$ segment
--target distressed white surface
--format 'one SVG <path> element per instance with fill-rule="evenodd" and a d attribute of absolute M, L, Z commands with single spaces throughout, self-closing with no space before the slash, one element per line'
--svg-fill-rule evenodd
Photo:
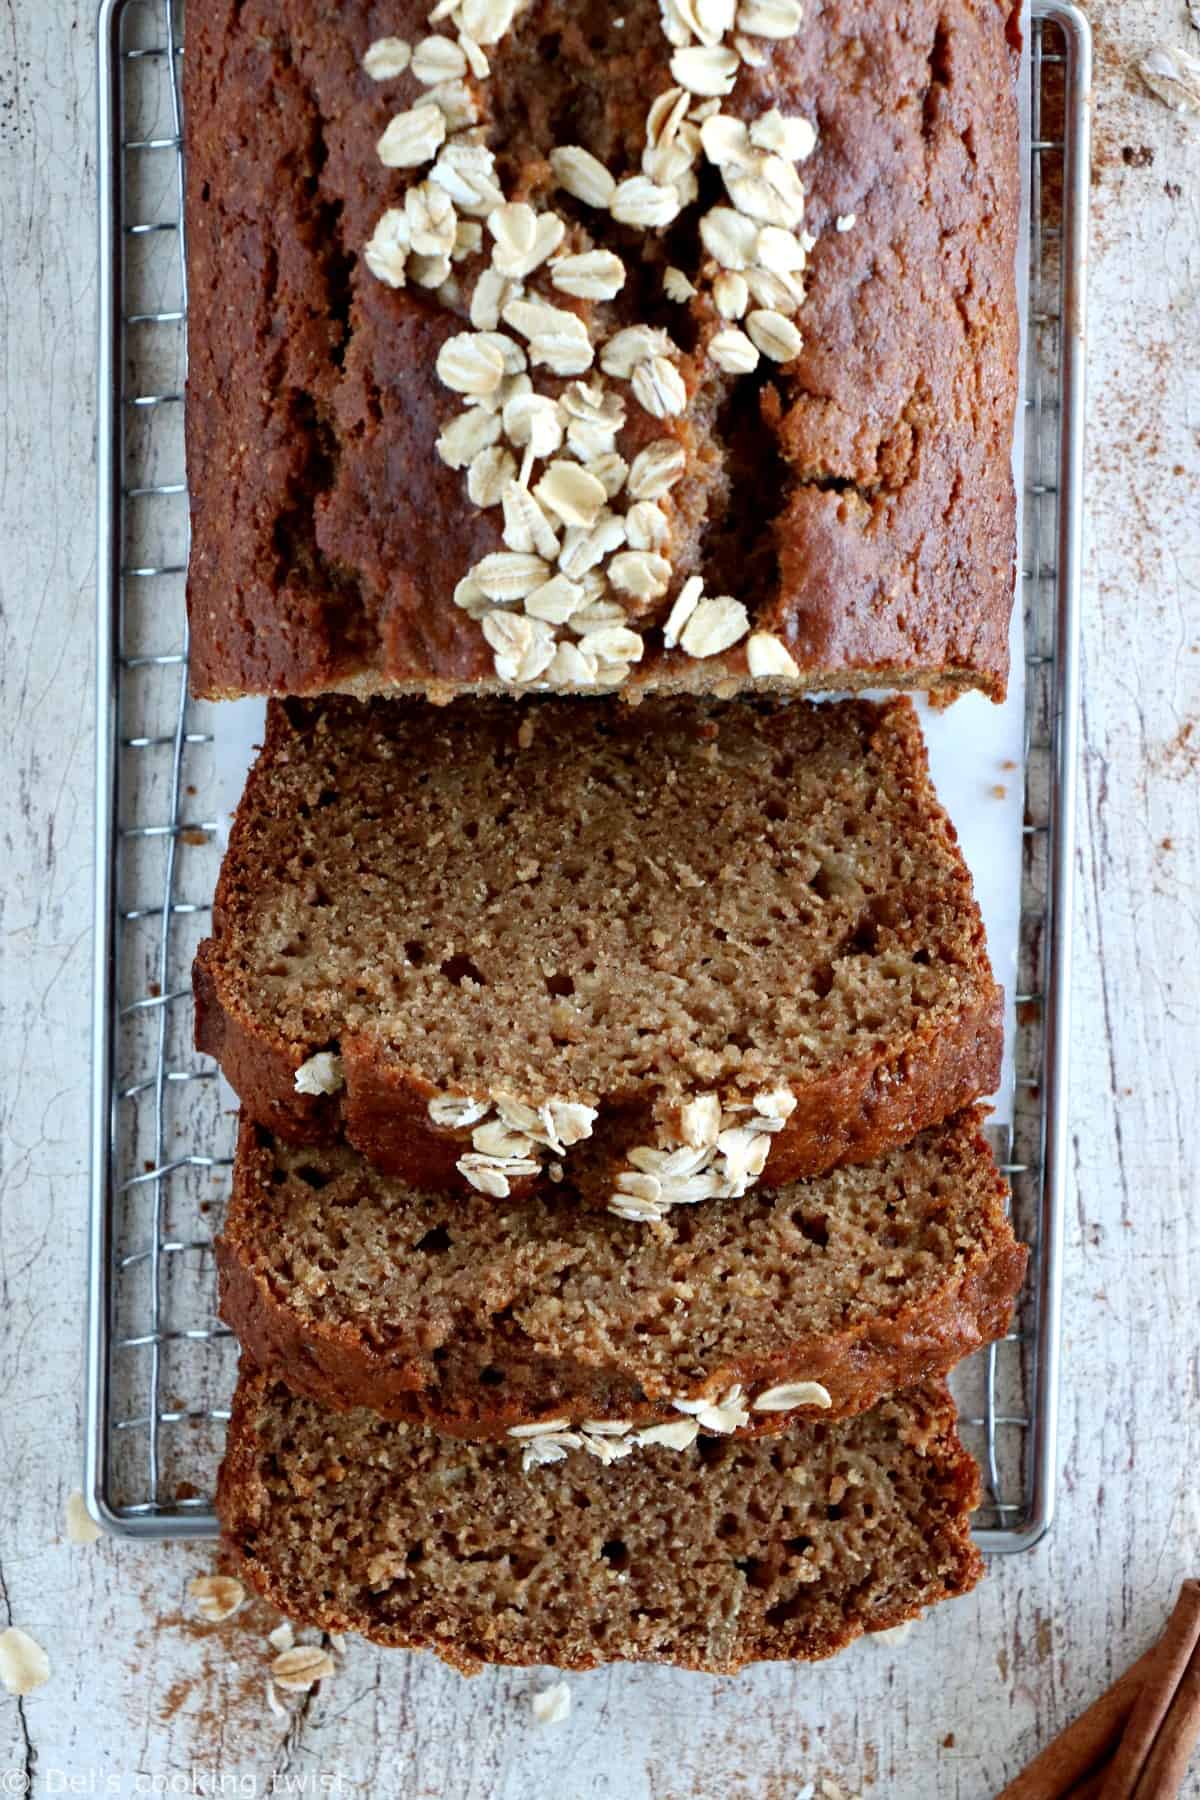
<path fill-rule="evenodd" d="M 535 1728 L 528 1696 L 548 1675 L 496 1672 L 466 1683 L 426 1658 L 378 1656 L 360 1645 L 290 1728 L 266 1710 L 264 1620 L 200 1627 L 184 1619 L 184 1584 L 209 1559 L 186 1549 L 68 1544 L 64 1500 L 79 1480 L 91 839 L 93 156 L 92 8 L 57 0 L 6 0 L 0 8 L 0 291 L 4 320 L 0 672 L 5 749 L 0 997 L 4 1025 L 0 1261 L 0 1629 L 12 1619 L 48 1649 L 52 1679 L 20 1705 L 0 1693 L 1 1791 L 17 1791 L 28 1767 L 34 1792 L 253 1792 L 322 1790 L 318 1777 L 362 1795 L 639 1800 L 790 1800 L 821 1775 L 889 1800 L 984 1800 L 1157 1632 L 1179 1579 L 1200 1567 L 1200 1221 L 1193 1135 L 1200 1112 L 1200 833 L 1200 549 L 1196 536 L 1200 136 L 1139 91 L 1128 65 L 1157 36 L 1186 42 L 1185 8 L 1174 0 L 1096 0 L 1100 86 L 1092 268 L 1090 541 L 1084 651 L 1085 720 L 1072 1107 L 1075 1191 L 1069 1234 L 1061 1508 L 1053 1536 L 1028 1558 L 996 1565 L 978 1593 L 930 1618 L 901 1646 L 862 1645 L 827 1668 L 766 1670 L 723 1682 L 649 1669 L 575 1677 L 570 1719 Z"/>

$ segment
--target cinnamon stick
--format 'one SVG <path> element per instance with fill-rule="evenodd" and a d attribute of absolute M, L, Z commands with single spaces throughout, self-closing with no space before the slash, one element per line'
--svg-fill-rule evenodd
<path fill-rule="evenodd" d="M 1103 1800 L 1133 1800 L 1161 1729 L 1200 1640 L 1200 1581 L 1185 1581 L 1165 1630 L 1155 1649 L 1101 1793 Z"/>
<path fill-rule="evenodd" d="M 1106 1760 L 1096 1770 L 1070 1789 L 1064 1800 L 1099 1800 L 1110 1764 Z"/>
<path fill-rule="evenodd" d="M 1061 1800 L 1072 1795 L 1072 1787 L 1092 1775 L 1117 1745 L 1157 1649 L 1148 1650 L 997 1796 L 997 1800 Z"/>
<path fill-rule="evenodd" d="M 1200 1645 L 1194 1647 L 1189 1663 L 1163 1720 L 1152 1749 L 1134 1792 L 1134 1800 L 1168 1800 L 1179 1793 L 1194 1749 L 1200 1738 Z"/>

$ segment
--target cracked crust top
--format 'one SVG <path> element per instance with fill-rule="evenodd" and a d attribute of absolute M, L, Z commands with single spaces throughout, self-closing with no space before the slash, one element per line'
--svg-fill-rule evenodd
<path fill-rule="evenodd" d="M 782 643 L 797 673 L 766 664 L 762 682 L 823 688 L 888 683 L 1004 691 L 1015 542 L 1010 450 L 1018 362 L 1014 264 L 1019 181 L 1011 0 L 915 0 L 907 6 L 812 0 L 794 37 L 770 43 L 762 68 L 742 65 L 722 111 L 748 121 L 775 107 L 816 127 L 816 150 L 801 164 L 810 252 L 797 355 L 733 376 L 704 351 L 719 327 L 711 286 L 679 301 L 663 293 L 667 267 L 698 276 L 697 220 L 721 195 L 714 168 L 702 167 L 700 198 L 667 226 L 637 229 L 583 207 L 556 183 L 550 151 L 580 142 L 620 178 L 638 172 L 649 104 L 673 79 L 657 5 L 534 0 L 489 54 L 489 79 L 471 84 L 506 195 L 561 214 L 572 251 L 616 251 L 628 273 L 614 300 L 567 302 L 612 329 L 643 322 L 672 332 L 687 410 L 664 421 L 631 404 L 616 447 L 626 461 L 664 435 L 682 445 L 687 471 L 669 495 L 671 585 L 638 618 L 646 647 L 626 686 L 722 690 L 751 681 L 746 637 L 716 656 L 664 650 L 662 626 L 686 579 L 745 603 L 750 629 Z M 439 350 L 466 323 L 447 289 L 391 288 L 361 258 L 384 209 L 402 200 L 412 172 L 383 166 L 374 148 L 390 119 L 422 95 L 412 69 L 381 83 L 363 69 L 377 10 L 362 0 L 320 12 L 299 0 L 198 0 L 189 8 L 187 214 L 191 279 L 188 451 L 194 532 L 189 587 L 194 685 L 205 696 L 405 688 L 438 697 L 497 684 L 492 647 L 452 594 L 470 567 L 502 546 L 500 507 L 476 507 L 433 446 L 461 402 L 434 374 Z M 430 31 L 426 5 L 396 0 L 387 28 L 415 43 Z M 466 293 L 483 253 L 455 265 Z"/>

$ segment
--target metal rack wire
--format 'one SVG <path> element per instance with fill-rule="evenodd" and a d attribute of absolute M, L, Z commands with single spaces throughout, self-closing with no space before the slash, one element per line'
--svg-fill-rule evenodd
<path fill-rule="evenodd" d="M 218 866 L 212 708 L 189 699 L 184 581 L 189 543 L 182 426 L 187 306 L 179 81 L 183 0 L 104 0 L 100 10 L 100 265 L 97 810 L 93 1111 L 85 1491 L 96 1515 L 114 1534 L 153 1538 L 215 1536 L 212 1490 L 234 1376 L 236 1346 L 214 1315 L 213 1225 L 232 1158 L 234 1120 L 222 1110 L 217 1078 L 192 1050 L 191 957 L 207 923 Z M 1016 1057 L 1017 1099 L 1006 1155 L 1017 1227 L 1033 1247 L 1032 1275 L 1020 1317 L 1008 1339 L 965 1364 L 956 1383 L 967 1437 L 983 1463 L 986 1494 L 977 1536 L 987 1551 L 1023 1550 L 1047 1528 L 1053 1504 L 1065 1152 L 1065 1084 L 1077 680 L 1076 653 L 1082 424 L 1082 329 L 1090 46 L 1084 17 L 1064 0 L 1035 0 L 1032 13 L 1031 218 L 1023 580 L 1027 677 L 1024 858 Z M 1061 96 L 1063 128 L 1049 129 L 1047 106 Z"/>

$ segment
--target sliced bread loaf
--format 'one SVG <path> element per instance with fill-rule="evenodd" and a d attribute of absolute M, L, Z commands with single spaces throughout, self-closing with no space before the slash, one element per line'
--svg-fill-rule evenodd
<path fill-rule="evenodd" d="M 502 1443 L 469 1443 L 378 1419 L 370 1412 L 329 1413 L 245 1364 L 239 1382 L 217 1497 L 221 1522 L 250 1583 L 296 1622 L 362 1635 L 384 1645 L 431 1649 L 467 1674 L 487 1663 L 544 1664 L 580 1669 L 615 1661 L 654 1661 L 725 1673 L 757 1660 L 823 1659 L 865 1632 L 896 1626 L 934 1602 L 969 1590 L 982 1570 L 968 1531 L 978 1475 L 956 1436 L 953 1404 L 937 1383 L 885 1401 L 871 1412 L 835 1425 L 801 1423 L 771 1437 L 702 1437 L 683 1452 L 656 1445 L 610 1465 L 575 1452 L 525 1473 L 518 1449 Z"/>
<path fill-rule="evenodd" d="M 503 1201 L 479 1195 L 428 1196 L 376 1171 L 350 1148 L 291 1148 L 247 1121 L 240 1132 L 232 1196 L 218 1249 L 222 1315 L 258 1365 L 299 1392 L 336 1407 L 368 1406 L 383 1415 L 477 1438 L 540 1420 L 624 1422 L 629 1426 L 687 1417 L 674 1402 L 721 1401 L 732 1389 L 754 1425 L 776 1424 L 796 1407 L 833 1418 L 862 1411 L 886 1394 L 938 1373 L 1005 1331 L 1026 1260 L 1005 1216 L 1006 1189 L 972 1111 L 873 1161 L 711 1205 L 678 1208 L 649 1228 L 580 1205 L 567 1183 Z"/>
<path fill-rule="evenodd" d="M 432 1191 L 469 1185 L 505 1198 L 592 1136 L 626 1213 L 656 1218 L 670 1201 L 742 1193 L 766 1167 L 775 1183 L 877 1155 L 991 1090 L 999 1075 L 1002 1012 L 968 872 L 929 780 L 919 723 L 911 705 L 646 702 L 640 707 L 549 699 L 524 706 L 487 700 L 435 712 L 416 701 L 273 704 L 264 747 L 239 808 L 195 978 L 198 1047 L 217 1056 L 249 1115 L 294 1143 L 345 1136 L 378 1165 Z"/>

